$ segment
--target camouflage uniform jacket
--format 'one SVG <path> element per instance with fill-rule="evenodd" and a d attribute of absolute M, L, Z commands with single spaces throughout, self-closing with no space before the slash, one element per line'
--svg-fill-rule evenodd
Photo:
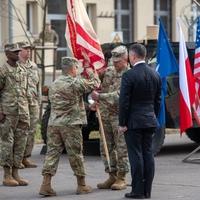
<path fill-rule="evenodd" d="M 57 31 L 51 30 L 45 30 L 44 33 L 44 41 L 46 42 L 50 42 L 55 44 L 56 45 L 60 44 L 59 43 L 59 37 L 57 33 L 55 32 Z M 39 36 L 40 39 L 42 39 L 42 31 Z"/>
<path fill-rule="evenodd" d="M 115 116 L 118 115 L 119 108 L 118 107 L 119 95 L 121 80 L 121 78 L 124 72 L 128 70 L 129 68 L 128 66 L 123 70 L 121 72 L 117 72 L 114 67 L 115 66 L 110 66 L 106 71 L 104 76 L 101 88 L 101 92 L 99 96 L 100 108 L 102 116 L 113 115 Z"/>
<path fill-rule="evenodd" d="M 48 125 L 52 126 L 62 126 L 82 124 L 86 124 L 87 122 L 86 114 L 82 97 L 84 93 L 91 92 L 92 89 L 99 86 L 100 82 L 98 78 L 92 74 L 90 74 L 90 79 L 86 79 L 79 77 L 75 78 L 69 75 L 62 75 L 56 80 L 54 82 L 51 86 L 49 90 L 49 97 L 51 104 L 51 113 L 49 121 Z"/>
<path fill-rule="evenodd" d="M 11 115 L 29 115 L 28 105 L 27 94 L 27 71 L 23 68 L 18 65 L 17 67 L 13 67 L 11 66 L 7 63 L 4 64 L 4 65 L 0 67 L 0 112 L 3 112 L 4 114 Z"/>
<path fill-rule="evenodd" d="M 28 59 L 26 63 L 19 62 L 19 65 L 23 67 L 27 70 L 28 82 L 28 99 L 29 105 L 35 106 L 36 104 L 37 106 L 39 102 L 40 104 L 41 96 L 40 78 L 39 71 L 37 65 L 33 62 L 29 60 Z"/>

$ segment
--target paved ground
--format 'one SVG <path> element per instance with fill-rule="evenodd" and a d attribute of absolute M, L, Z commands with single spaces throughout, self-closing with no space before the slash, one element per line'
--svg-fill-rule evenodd
<path fill-rule="evenodd" d="M 199 164 L 195 164 L 183 163 L 182 160 L 185 156 L 195 148 L 195 145 L 185 136 L 181 138 L 177 135 L 168 135 L 164 147 L 161 152 L 156 158 L 156 173 L 153 186 L 152 199 L 159 200 L 199 200 L 200 182 L 200 169 Z M 87 181 L 90 185 L 94 187 L 94 192 L 87 195 L 76 195 L 74 194 L 76 187 L 76 182 L 67 159 L 67 155 L 62 155 L 58 171 L 53 181 L 53 185 L 57 193 L 57 197 L 47 198 L 44 199 L 59 200 L 80 200 L 95 200 L 117 200 L 124 199 L 124 193 L 130 191 L 130 187 L 122 191 L 100 190 L 96 189 L 96 184 L 106 178 L 106 174 L 104 172 L 104 168 L 99 156 L 89 156 L 85 157 L 85 161 L 87 172 L 88 172 Z M 38 168 L 34 169 L 28 169 L 20 170 L 21 174 L 30 181 L 30 185 L 26 187 L 14 187 L 16 188 L 2 186 L 2 169 L 0 169 L 0 200 L 37 200 L 42 198 L 37 194 L 42 180 L 41 171 L 44 156 L 40 155 L 41 145 L 36 145 L 34 149 L 33 158 L 38 163 Z M 130 183 L 130 175 L 128 175 L 128 180 Z M 196 155 L 200 157 L 200 153 Z"/>

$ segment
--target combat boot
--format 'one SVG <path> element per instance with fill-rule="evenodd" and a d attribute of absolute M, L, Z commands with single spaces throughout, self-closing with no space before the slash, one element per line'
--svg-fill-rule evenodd
<path fill-rule="evenodd" d="M 3 185 L 6 186 L 18 186 L 19 184 L 12 176 L 12 168 L 8 167 L 3 167 L 4 171 L 4 176 Z"/>
<path fill-rule="evenodd" d="M 85 177 L 83 176 L 77 176 L 77 185 L 78 185 L 77 189 L 76 194 L 84 194 L 91 193 L 92 192 L 92 188 L 90 186 L 86 185 L 85 181 Z"/>
<path fill-rule="evenodd" d="M 35 163 L 27 158 L 25 158 L 22 160 L 22 164 L 26 167 L 24 168 L 36 168 L 37 166 Z"/>
<path fill-rule="evenodd" d="M 109 172 L 109 177 L 105 182 L 97 184 L 97 188 L 102 189 L 110 189 L 113 184 L 114 182 L 115 184 L 116 178 L 117 180 L 116 173 L 115 172 L 111 172 L 110 174 Z"/>
<path fill-rule="evenodd" d="M 19 168 L 20 169 L 24 169 L 25 167 L 21 162 Z"/>
<path fill-rule="evenodd" d="M 45 174 L 43 178 L 43 180 L 42 184 L 40 188 L 39 194 L 45 196 L 56 196 L 56 192 L 52 189 L 51 184 L 51 177 L 53 177 L 49 174 Z"/>
<path fill-rule="evenodd" d="M 27 180 L 20 177 L 18 173 L 18 168 L 14 168 L 16 167 L 12 168 L 12 175 L 14 179 L 18 182 L 19 186 L 27 186 L 28 185 L 28 181 Z"/>
<path fill-rule="evenodd" d="M 117 176 L 117 177 L 116 181 L 112 184 L 111 189 L 114 190 L 121 190 L 126 189 L 127 184 L 126 183 L 125 179 L 126 173 L 122 172 L 119 172 Z"/>

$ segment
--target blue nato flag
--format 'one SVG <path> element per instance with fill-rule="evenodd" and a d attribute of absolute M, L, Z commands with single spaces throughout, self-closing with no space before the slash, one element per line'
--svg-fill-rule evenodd
<path fill-rule="evenodd" d="M 159 31 L 157 49 L 157 66 L 156 71 L 160 74 L 162 82 L 161 100 L 161 104 L 160 111 L 158 117 L 159 126 L 162 127 L 166 126 L 165 125 L 165 97 L 167 93 L 167 76 L 168 76 L 174 73 L 178 72 L 178 65 L 175 56 L 173 52 L 163 25 L 160 19 L 159 27 Z"/>

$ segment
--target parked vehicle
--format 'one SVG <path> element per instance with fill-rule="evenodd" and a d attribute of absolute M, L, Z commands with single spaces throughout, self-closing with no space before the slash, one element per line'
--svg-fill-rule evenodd
<path fill-rule="evenodd" d="M 166 103 L 165 107 L 166 109 L 166 124 L 165 128 L 158 128 L 155 133 L 153 137 L 153 149 L 155 156 L 159 152 L 164 142 L 165 135 L 168 131 L 165 130 L 172 129 L 179 129 L 179 79 L 178 74 L 168 76 L 167 83 L 168 89 L 166 99 L 165 97 Z M 94 152 L 99 152 L 98 140 L 95 140 L 96 143 L 94 145 L 94 140 L 91 140 L 89 136 L 92 131 L 97 131 L 99 126 L 98 125 L 98 121 L 95 112 L 90 110 L 88 106 L 86 106 L 86 110 L 88 122 L 88 126 L 83 126 L 82 131 L 83 137 L 85 144 L 90 144 L 88 143 L 93 142 L 92 148 L 90 150 Z M 144 43 L 147 49 L 147 60 L 154 69 L 156 65 L 156 53 L 157 41 L 154 40 Z M 45 143 L 46 143 L 47 126 L 51 108 L 49 103 L 46 108 L 46 109 L 42 118 L 41 131 L 42 137 Z M 194 120 L 194 126 L 186 131 L 187 136 L 193 141 L 200 144 L 200 133 L 199 135 L 200 128 L 196 124 Z M 107 63 L 108 63 L 111 56 L 111 50 L 118 45 L 122 45 L 120 44 L 107 43 L 102 45 L 102 47 Z M 188 43 L 186 44 L 190 61 L 192 66 L 194 58 L 195 43 Z M 179 43 L 173 42 L 171 45 L 175 55 L 178 61 L 179 51 Z M 86 93 L 85 98 L 86 105 L 88 104 L 87 97 Z M 124 44 L 128 47 L 132 44 Z"/>

